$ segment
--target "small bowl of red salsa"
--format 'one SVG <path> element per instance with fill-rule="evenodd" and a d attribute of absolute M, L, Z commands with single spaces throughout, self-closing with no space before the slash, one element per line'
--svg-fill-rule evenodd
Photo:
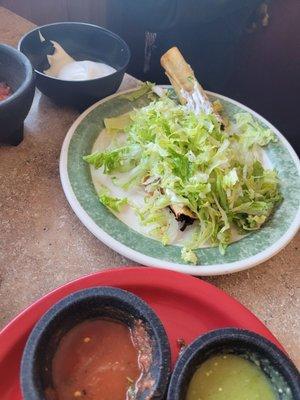
<path fill-rule="evenodd" d="M 0 132 L 0 145 L 17 145 L 23 140 L 23 124 L 32 104 L 35 90 L 35 83 L 34 72 L 31 64 L 27 57 L 15 48 L 4 44 L 0 44 Z"/>
<path fill-rule="evenodd" d="M 65 298 L 51 308 L 38 322 L 30 335 L 24 351 L 21 367 L 21 384 L 24 400 L 134 400 L 163 399 L 167 388 L 170 370 L 170 348 L 164 328 L 155 313 L 143 300 L 124 290 L 108 287 L 97 287 L 77 292 Z"/>

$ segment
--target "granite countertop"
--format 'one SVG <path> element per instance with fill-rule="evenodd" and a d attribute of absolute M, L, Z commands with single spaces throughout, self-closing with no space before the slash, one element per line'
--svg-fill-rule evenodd
<path fill-rule="evenodd" d="M 58 107 L 37 91 L 32 108 L 25 122 L 25 139 L 18 147 L 0 147 L 0 154 L 0 328 L 31 303 L 51 290 L 69 281 L 89 273 L 134 263 L 111 250 L 95 238 L 79 221 L 67 203 L 60 184 L 58 165 L 61 146 L 67 131 L 78 114 L 74 110 Z M 299 311 L 300 277 L 299 269 L 300 259 L 300 235 L 298 234 L 286 248 L 270 260 L 261 265 L 247 271 L 219 277 L 204 278 L 233 296 L 260 318 L 280 341 L 300 369 L 300 326 Z M 0 42 L 16 46 L 21 36 L 35 25 L 0 6 Z M 120 89 L 135 87 L 138 80 L 126 75 Z"/>

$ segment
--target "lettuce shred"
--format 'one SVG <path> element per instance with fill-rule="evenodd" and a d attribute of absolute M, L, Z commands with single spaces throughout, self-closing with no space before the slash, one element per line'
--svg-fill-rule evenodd
<path fill-rule="evenodd" d="M 104 123 L 105 127 L 109 133 L 117 133 L 123 131 L 126 126 L 131 122 L 130 112 L 123 114 L 116 117 L 106 118 L 104 119 Z"/>
<path fill-rule="evenodd" d="M 98 195 L 98 197 L 101 203 L 108 208 L 111 212 L 118 213 L 122 210 L 123 206 L 127 205 L 129 203 L 128 202 L 127 198 L 125 198 L 121 199 L 110 195 L 110 193 L 108 189 L 104 187 L 103 187 L 99 190 Z"/>
<path fill-rule="evenodd" d="M 193 265 L 197 264 L 197 256 L 194 251 L 185 247 L 183 247 L 181 251 L 181 256 L 184 262 L 185 261 L 186 263 L 195 264 Z"/>
<path fill-rule="evenodd" d="M 144 82 L 139 88 L 139 89 L 124 94 L 119 97 L 131 101 L 133 101 L 143 96 L 148 93 L 150 95 L 152 95 L 152 88 L 154 85 L 153 83 L 149 82 Z"/>
<path fill-rule="evenodd" d="M 125 143 L 118 145 L 103 152 L 89 155 L 83 158 L 96 168 L 102 167 L 105 174 L 129 172 L 127 181 L 122 180 L 122 187 L 128 189 L 142 185 L 145 189 L 144 206 L 137 212 L 143 224 L 153 223 L 157 225 L 152 234 L 166 245 L 172 241 L 168 237 L 168 228 L 170 221 L 166 213 L 168 207 L 174 205 L 187 206 L 195 217 L 195 231 L 182 251 L 182 258 L 187 262 L 196 263 L 196 256 L 193 250 L 205 245 L 217 245 L 223 255 L 232 238 L 233 227 L 243 234 L 260 228 L 268 219 L 281 199 L 278 177 L 276 171 L 263 167 L 260 154 L 261 147 L 277 140 L 274 134 L 270 129 L 261 126 L 249 113 L 237 113 L 228 130 L 222 131 L 214 115 L 201 114 L 197 115 L 165 96 L 145 106 L 130 113 L 130 120 L 126 119 L 125 133 L 127 134 Z M 114 199 L 109 201 L 102 197 L 100 201 L 115 212 L 121 203 Z"/>

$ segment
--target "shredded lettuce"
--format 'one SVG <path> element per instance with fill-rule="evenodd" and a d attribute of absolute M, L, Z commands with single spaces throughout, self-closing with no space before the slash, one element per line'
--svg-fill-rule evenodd
<path fill-rule="evenodd" d="M 123 206 L 127 205 L 128 203 L 127 197 L 122 199 L 111 196 L 107 188 L 106 187 L 102 187 L 99 191 L 98 193 L 98 197 L 101 203 L 105 206 L 111 211 L 117 213 L 118 213 L 122 210 Z"/>
<path fill-rule="evenodd" d="M 196 264 L 197 262 L 197 257 L 195 253 L 195 252 L 190 249 L 183 247 L 181 251 L 181 256 L 184 262 L 185 261 L 187 263 Z"/>
<path fill-rule="evenodd" d="M 253 117 L 248 113 L 237 113 L 235 116 L 236 126 L 238 130 L 240 142 L 246 146 L 247 148 L 251 148 L 255 145 L 260 146 L 264 146 L 271 142 L 275 142 L 276 140 L 275 136 L 271 129 L 265 128 L 261 126 L 258 122 L 254 121 Z"/>
<path fill-rule="evenodd" d="M 105 152 L 96 152 L 90 155 L 85 156 L 82 158 L 97 169 L 103 166 L 104 168 L 104 173 L 108 174 L 117 171 L 122 172 L 126 172 L 135 166 L 140 158 L 141 148 L 139 145 L 126 145 L 113 150 L 109 150 Z"/>
<path fill-rule="evenodd" d="M 154 85 L 155 84 L 148 82 L 146 82 L 142 84 L 138 90 L 135 90 L 131 92 L 121 95 L 120 98 L 123 98 L 128 100 L 133 101 L 141 97 L 147 93 L 152 94 L 152 88 Z"/>
<path fill-rule="evenodd" d="M 116 133 L 124 131 L 125 127 L 128 126 L 131 121 L 130 112 L 123 114 L 116 117 L 106 118 L 104 120 L 104 124 L 106 128 L 109 133 Z"/>
<path fill-rule="evenodd" d="M 110 125 L 111 129 L 122 127 L 127 135 L 126 143 L 106 151 L 85 156 L 85 160 L 96 168 L 102 167 L 105 174 L 129 172 L 127 181 L 122 180 L 122 187 L 126 189 L 143 186 L 145 190 L 144 206 L 137 211 L 142 224 L 155 224 L 151 234 L 165 244 L 172 243 L 169 234 L 170 218 L 167 209 L 175 205 L 188 208 L 195 217 L 195 230 L 192 237 L 182 250 L 182 257 L 185 262 L 196 263 L 196 256 L 193 250 L 205 245 L 218 245 L 222 255 L 231 241 L 233 227 L 243 234 L 260 228 L 268 219 L 281 199 L 278 177 L 275 170 L 264 168 L 260 159 L 260 148 L 277 139 L 271 130 L 262 126 L 248 113 L 240 113 L 236 114 L 230 128 L 225 131 L 221 130 L 220 126 L 214 115 L 201 114 L 197 115 L 167 96 L 163 96 L 146 106 L 131 112 L 130 118 L 121 116 L 122 124 Z M 110 198 L 109 202 L 103 195 L 100 201 L 115 212 L 122 204 L 123 200 Z"/>

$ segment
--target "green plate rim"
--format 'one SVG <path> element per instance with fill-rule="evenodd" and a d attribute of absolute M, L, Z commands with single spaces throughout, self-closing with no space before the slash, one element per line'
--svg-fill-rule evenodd
<path fill-rule="evenodd" d="M 79 116 L 69 130 L 63 143 L 60 160 L 60 172 L 63 189 L 68 200 L 75 213 L 87 228 L 99 239 L 119 253 L 142 264 L 170 269 L 195 275 L 215 275 L 235 272 L 252 267 L 268 259 L 278 252 L 289 242 L 299 229 L 300 223 L 300 163 L 295 151 L 279 131 L 261 116 L 247 107 L 227 97 L 211 92 L 207 92 L 209 96 L 220 99 L 228 107 L 241 109 L 250 113 L 262 123 L 272 129 L 279 138 L 278 143 L 268 146 L 267 152 L 274 165 L 275 160 L 279 168 L 280 177 L 283 184 L 285 199 L 282 205 L 276 211 L 274 216 L 265 227 L 258 231 L 229 246 L 224 258 L 220 255 L 217 248 L 200 249 L 197 251 L 201 265 L 193 266 L 182 263 L 180 259 L 180 246 L 163 246 L 160 242 L 146 237 L 134 231 L 122 222 L 99 203 L 91 179 L 89 168 L 82 160 L 82 154 L 78 151 L 78 147 L 86 146 L 86 133 L 90 130 L 95 130 L 97 123 L 96 113 L 102 110 L 107 115 L 119 114 L 126 111 L 126 101 L 119 99 L 123 94 L 138 90 L 136 88 L 117 93 L 96 103 Z M 249 243 L 258 247 L 259 251 L 253 250 L 249 257 Z M 263 239 L 268 239 L 268 243 L 261 251 Z M 128 101 L 128 107 L 136 104 Z M 117 103 L 117 109 L 123 109 L 115 113 Z M 85 136 L 79 131 L 83 129 Z M 113 111 L 109 108 L 114 104 Z M 91 126 L 84 126 L 87 122 Z M 142 98 L 136 102 L 142 102 Z"/>

